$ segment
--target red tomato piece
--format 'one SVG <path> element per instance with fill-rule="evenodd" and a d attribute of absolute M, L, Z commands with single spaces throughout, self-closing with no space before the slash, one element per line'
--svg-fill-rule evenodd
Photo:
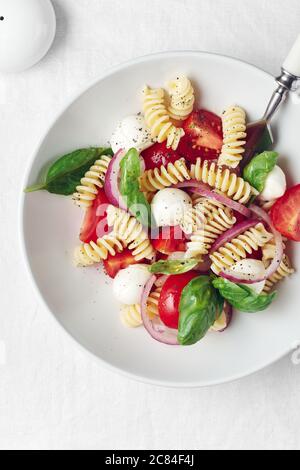
<path fill-rule="evenodd" d="M 191 162 L 194 162 L 199 157 L 206 160 L 210 160 L 217 159 L 220 155 L 223 144 L 223 138 L 222 121 L 220 117 L 209 111 L 201 109 L 196 111 L 195 111 L 183 122 L 182 126 L 185 132 L 185 136 L 180 141 L 177 153 L 184 157 Z"/>
<path fill-rule="evenodd" d="M 169 327 L 174 329 L 178 329 L 179 315 L 179 307 L 181 296 L 183 290 L 190 281 L 195 278 L 199 277 L 199 273 L 195 271 L 191 271 L 184 274 L 177 275 L 173 275 L 169 276 L 167 280 L 163 286 L 159 301 L 159 312 L 160 318 L 165 325 Z"/>
<path fill-rule="evenodd" d="M 166 143 L 164 142 L 162 143 L 156 143 L 141 153 L 142 157 L 144 158 L 146 169 L 147 170 L 153 169 L 161 166 L 165 166 L 169 163 L 173 163 L 181 158 L 178 153 L 171 149 L 166 147 Z"/>
<path fill-rule="evenodd" d="M 118 273 L 121 269 L 124 269 L 131 265 L 136 264 L 138 264 L 134 257 L 129 249 L 126 249 L 126 250 L 121 253 L 120 253 L 115 256 L 108 255 L 108 259 L 103 262 L 106 273 L 112 278 L 115 278 Z"/>
<path fill-rule="evenodd" d="M 108 233 L 108 228 L 106 222 L 106 210 L 109 202 L 103 189 L 99 189 L 96 199 L 93 201 L 93 205 L 87 209 L 82 226 L 80 232 L 80 240 L 84 243 L 89 243 L 92 241 L 97 242 L 98 238 Z"/>
<path fill-rule="evenodd" d="M 272 221 L 276 229 L 283 235 L 289 239 L 296 241 L 300 241 L 300 184 L 299 184 L 287 190 L 285 194 L 279 199 L 277 201 L 272 208 L 270 213 Z"/>
<path fill-rule="evenodd" d="M 163 254 L 168 255 L 175 252 L 182 251 L 186 251 L 186 238 L 183 232 L 179 226 L 174 227 L 164 227 L 159 229 L 156 233 L 152 235 L 151 239 L 153 247 L 158 251 Z"/>

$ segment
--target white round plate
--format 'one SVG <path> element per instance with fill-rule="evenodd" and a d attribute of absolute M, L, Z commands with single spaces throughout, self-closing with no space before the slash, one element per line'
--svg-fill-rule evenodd
<path fill-rule="evenodd" d="M 201 342 L 191 347 L 170 347 L 154 341 L 144 329 L 125 329 L 120 322 L 118 305 L 113 299 L 110 280 L 96 269 L 76 269 L 72 263 L 73 248 L 78 245 L 78 235 L 83 213 L 73 205 L 71 199 L 40 192 L 21 196 L 21 230 L 22 246 L 35 286 L 45 304 L 71 336 L 108 366 L 132 378 L 159 385 L 182 387 L 203 386 L 231 381 L 259 370 L 272 363 L 291 351 L 296 341 L 300 340 L 299 281 L 297 275 L 281 284 L 278 298 L 268 311 L 255 314 L 244 314 L 236 313 L 231 327 L 223 334 L 211 333 Z M 66 107 L 51 127 L 33 156 L 24 186 L 38 182 L 41 170 L 58 156 L 77 148 L 95 145 L 106 145 L 119 119 L 141 109 L 140 91 L 145 83 L 154 86 L 162 86 L 171 78 L 181 74 L 189 76 L 197 87 L 199 104 L 219 114 L 229 104 L 239 104 L 246 109 L 251 120 L 257 119 L 262 115 L 274 87 L 274 80 L 271 76 L 251 65 L 227 57 L 196 52 L 172 52 L 143 57 L 112 69 L 84 91 Z M 281 164 L 291 176 L 290 184 L 300 181 L 299 144 L 298 133 L 300 107 L 291 100 L 279 112 L 280 127 L 274 121 L 274 128 L 278 139 L 277 148 L 281 153 Z M 300 266 L 300 249 L 295 243 L 292 255 L 295 266 Z"/>

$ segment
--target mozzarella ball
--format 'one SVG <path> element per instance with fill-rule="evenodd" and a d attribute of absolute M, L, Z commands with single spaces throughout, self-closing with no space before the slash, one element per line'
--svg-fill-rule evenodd
<path fill-rule="evenodd" d="M 116 276 L 113 282 L 113 292 L 117 300 L 123 304 L 128 305 L 140 304 L 143 291 L 147 283 L 151 277 L 151 273 L 150 273 L 147 265 L 136 264 L 138 265 L 132 265 L 125 269 L 120 270 Z"/>
<path fill-rule="evenodd" d="M 160 190 L 154 197 L 151 204 L 152 213 L 155 221 L 158 227 L 170 226 L 174 226 L 179 225 L 183 222 L 186 212 L 191 209 L 192 205 L 192 201 L 189 195 L 185 192 L 179 189 L 173 188 L 165 188 L 167 189 Z"/>
<path fill-rule="evenodd" d="M 111 138 L 111 147 L 115 153 L 121 148 L 127 151 L 131 148 L 136 148 L 140 152 L 151 146 L 153 142 L 151 138 L 150 130 L 148 128 L 142 115 L 132 115 L 123 119 L 118 125 L 116 129 Z"/>
<path fill-rule="evenodd" d="M 240 274 L 242 279 L 248 279 L 250 280 L 254 278 L 264 278 L 266 271 L 265 267 L 262 261 L 253 259 L 243 259 L 232 266 L 228 271 L 232 271 L 235 274 Z M 260 294 L 263 290 L 265 286 L 265 280 L 263 281 L 252 284 L 247 284 L 248 287 L 252 289 L 255 293 Z M 239 284 L 243 284 L 242 280 Z"/>
<path fill-rule="evenodd" d="M 263 191 L 260 195 L 260 199 L 264 201 L 272 201 L 279 198 L 283 196 L 287 188 L 286 176 L 280 167 L 276 165 L 272 171 L 269 174 L 266 180 L 265 186 Z"/>

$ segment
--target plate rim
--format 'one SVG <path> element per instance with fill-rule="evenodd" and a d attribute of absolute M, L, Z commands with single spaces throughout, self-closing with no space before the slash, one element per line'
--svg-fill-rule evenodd
<path fill-rule="evenodd" d="M 84 353 L 89 355 L 94 361 L 101 364 L 105 369 L 137 382 L 172 389 L 187 389 L 208 387 L 230 383 L 237 381 L 252 375 L 274 364 L 291 352 L 291 348 L 285 350 L 272 359 L 262 362 L 260 366 L 249 369 L 243 373 L 234 374 L 227 378 L 223 378 L 212 380 L 200 380 L 183 382 L 153 379 L 135 374 L 113 365 L 109 362 L 102 358 L 85 346 L 69 331 L 67 327 L 60 322 L 58 318 L 50 308 L 38 287 L 31 267 L 26 249 L 24 227 L 24 208 L 26 195 L 23 190 L 27 185 L 34 162 L 46 137 L 70 106 L 85 93 L 95 86 L 102 80 L 119 71 L 123 70 L 127 67 L 149 61 L 166 57 L 174 57 L 190 55 L 206 57 L 216 57 L 223 60 L 237 63 L 255 70 L 269 79 L 271 78 L 275 80 L 271 74 L 263 69 L 246 61 L 227 55 L 195 50 L 174 50 L 147 54 L 130 59 L 106 68 L 103 72 L 82 86 L 70 96 L 62 106 L 40 138 L 29 158 L 26 164 L 26 168 L 22 182 L 22 186 L 18 206 L 18 238 L 24 264 L 37 298 L 55 321 L 63 330 L 67 335 Z"/>

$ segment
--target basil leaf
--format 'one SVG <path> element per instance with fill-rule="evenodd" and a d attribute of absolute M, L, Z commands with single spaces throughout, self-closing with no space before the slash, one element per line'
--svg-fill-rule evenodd
<path fill-rule="evenodd" d="M 181 345 L 191 345 L 201 340 L 206 334 L 210 328 L 220 316 L 222 312 L 223 302 L 219 293 L 214 287 L 209 276 L 201 276 L 194 279 L 183 289 L 180 302 L 179 309 L 180 314 L 179 319 L 178 340 Z"/>
<path fill-rule="evenodd" d="M 28 193 L 40 190 L 46 190 L 51 193 L 62 195 L 71 195 L 76 191 L 76 187 L 80 184 L 81 179 L 94 163 L 99 158 L 104 154 L 112 155 L 113 153 L 111 149 L 97 148 L 90 148 L 86 149 L 80 149 L 72 152 L 61 157 L 52 164 L 47 173 L 43 183 L 31 186 L 24 191 Z"/>
<path fill-rule="evenodd" d="M 266 151 L 253 158 L 250 162 L 245 168 L 243 174 L 244 179 L 252 185 L 256 189 L 261 193 L 264 189 L 265 185 L 268 174 L 273 170 L 277 162 L 279 156 L 278 152 Z"/>
<path fill-rule="evenodd" d="M 141 175 L 141 165 L 138 151 L 134 148 L 131 148 L 120 162 L 121 173 L 120 188 L 120 192 L 128 208 L 142 224 L 143 226 L 147 227 L 151 226 L 151 208 L 143 192 L 140 191 L 139 179 Z"/>
<path fill-rule="evenodd" d="M 217 278 L 213 280 L 213 284 L 216 289 L 218 289 L 223 298 L 225 298 L 233 307 L 242 312 L 251 313 L 255 313 L 264 310 L 269 307 L 278 294 L 275 292 L 271 294 L 257 294 L 249 287 L 245 285 L 233 283 L 225 279 L 221 278 Z"/>
<path fill-rule="evenodd" d="M 153 264 L 149 267 L 149 271 L 154 274 L 173 274 L 173 275 L 185 273 L 195 268 L 199 264 L 199 260 L 195 259 L 187 259 L 185 260 L 169 260 L 165 261 L 161 260 Z"/>

